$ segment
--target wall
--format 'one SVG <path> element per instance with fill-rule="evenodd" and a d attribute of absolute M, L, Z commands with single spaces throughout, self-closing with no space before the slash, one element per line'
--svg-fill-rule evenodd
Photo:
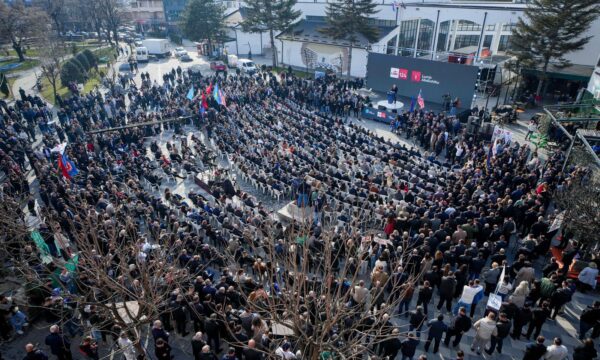
<path fill-rule="evenodd" d="M 307 63 L 306 49 L 308 48 L 315 58 L 309 61 L 308 70 L 314 70 L 316 62 L 319 67 L 329 64 L 338 74 L 340 71 L 340 64 L 343 75 L 347 76 L 348 47 L 319 44 L 305 43 L 297 41 L 293 41 L 283 40 L 283 64 L 295 66 L 301 68 L 307 68 Z M 365 77 L 367 65 L 367 50 L 356 48 L 352 50 L 352 57 L 351 76 L 358 77 Z M 278 52 L 278 61 L 282 61 L 281 46 L 281 40 L 276 40 L 276 45 Z"/>
<path fill-rule="evenodd" d="M 236 41 L 225 43 L 225 48 L 229 54 L 234 54 L 246 57 L 250 48 L 253 55 L 264 55 L 264 49 L 270 48 L 270 44 L 268 32 L 260 33 L 247 33 L 238 28 L 235 32 L 233 29 L 228 29 L 228 36 L 232 38 L 237 38 L 237 47 L 236 45 Z"/>
<path fill-rule="evenodd" d="M 487 3 L 483 2 L 463 3 L 452 3 L 448 1 L 426 1 L 422 3 L 409 3 L 405 1 L 406 9 L 400 8 L 398 12 L 398 21 L 412 20 L 421 18 L 435 22 L 439 11 L 439 23 L 450 20 L 469 20 L 481 25 L 487 12 L 486 25 L 496 24 L 496 29 L 492 31 L 485 31 L 485 35 L 493 35 L 491 50 L 496 53 L 501 35 L 511 34 L 510 32 L 500 31 L 502 24 L 512 24 L 517 22 L 518 18 L 522 15 L 526 5 L 517 3 Z M 569 54 L 565 57 L 576 64 L 594 66 L 600 49 L 600 17 L 593 24 L 586 34 L 594 36 L 583 50 Z M 303 15 L 324 16 L 327 5 L 325 1 L 298 1 L 296 9 L 301 10 Z M 384 4 L 378 5 L 376 18 L 384 20 L 396 20 L 396 12 L 392 9 L 391 0 L 383 0 Z M 372 49 L 377 52 L 385 52 L 384 47 Z M 479 32 L 466 32 L 460 34 L 479 34 Z"/>

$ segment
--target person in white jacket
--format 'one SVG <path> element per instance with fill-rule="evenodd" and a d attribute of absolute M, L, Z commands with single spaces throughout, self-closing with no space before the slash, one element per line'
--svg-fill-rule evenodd
<path fill-rule="evenodd" d="M 545 360 L 563 360 L 568 359 L 569 350 L 562 344 L 561 338 L 557 337 L 553 340 L 553 344 L 547 347 L 544 357 Z"/>
<path fill-rule="evenodd" d="M 126 360 L 136 360 L 136 354 L 134 346 L 132 341 L 128 338 L 126 333 L 122 332 L 118 340 L 118 344 L 123 353 L 124 356 Z"/>
<path fill-rule="evenodd" d="M 476 351 L 478 355 L 481 355 L 481 352 L 486 346 L 491 339 L 491 337 L 497 335 L 497 330 L 495 318 L 495 313 L 490 312 L 487 316 L 475 322 L 473 326 L 476 330 L 475 338 L 471 347 L 471 351 Z"/>

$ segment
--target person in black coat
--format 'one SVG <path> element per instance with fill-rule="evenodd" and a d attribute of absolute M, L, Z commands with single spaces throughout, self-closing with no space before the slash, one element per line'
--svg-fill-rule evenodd
<path fill-rule="evenodd" d="M 392 337 L 385 340 L 382 344 L 382 357 L 387 357 L 390 359 L 395 359 L 402 346 L 401 341 L 399 338 L 399 330 L 395 328 L 392 332 Z"/>
<path fill-rule="evenodd" d="M 526 346 L 524 355 L 522 360 L 538 360 L 542 358 L 546 352 L 546 347 L 544 344 L 545 338 L 542 336 L 538 336 L 536 342 L 531 343 Z"/>
<path fill-rule="evenodd" d="M 444 342 L 446 346 L 449 346 L 450 341 L 453 336 L 455 336 L 455 339 L 453 343 L 453 347 L 457 347 L 460 342 L 462 338 L 462 335 L 470 329 L 472 324 L 472 320 L 467 316 L 465 307 L 459 307 L 459 313 L 453 318 L 452 322 L 447 331 L 446 337 Z"/>
<path fill-rule="evenodd" d="M 248 345 L 246 349 L 245 348 L 243 352 L 244 358 L 246 360 L 262 360 L 263 358 L 263 354 L 259 351 L 256 349 L 256 345 L 255 341 L 252 339 L 248 341 Z"/>
<path fill-rule="evenodd" d="M 519 340 L 522 335 L 522 331 L 523 327 L 531 321 L 533 315 L 529 304 L 525 303 L 524 307 L 518 311 L 518 312 L 515 316 L 513 330 L 511 336 L 514 340 Z"/>
<path fill-rule="evenodd" d="M 448 275 L 443 277 L 438 290 L 440 298 L 437 308 L 440 311 L 445 301 L 446 305 L 446 309 L 449 313 L 451 311 L 452 301 L 453 296 L 455 292 L 455 289 L 457 285 L 457 282 L 452 272 L 449 272 Z"/>
<path fill-rule="evenodd" d="M 425 280 L 423 285 L 419 288 L 417 302 L 417 306 L 421 306 L 422 305 L 424 310 L 424 314 L 427 315 L 428 313 L 428 305 L 431 300 L 433 292 L 433 290 L 430 286 L 430 285 L 429 281 Z"/>
<path fill-rule="evenodd" d="M 171 348 L 169 344 L 162 338 L 158 338 L 155 342 L 155 354 L 157 359 L 160 360 L 171 360 Z"/>
<path fill-rule="evenodd" d="M 420 334 L 421 330 L 422 327 L 427 318 L 426 317 L 423 313 L 423 309 L 421 306 L 417 306 L 416 310 L 410 312 L 409 325 L 409 331 L 412 331 L 416 329 L 416 332 L 417 338 L 420 338 Z"/>
<path fill-rule="evenodd" d="M 62 334 L 58 325 L 52 325 L 50 328 L 50 333 L 45 339 L 45 344 L 50 347 L 51 353 L 57 357 L 57 360 L 72 360 L 72 356 L 70 348 L 70 342 L 67 337 Z"/>
<path fill-rule="evenodd" d="M 532 314 L 532 318 L 529 324 L 528 330 L 526 336 L 529 340 L 535 329 L 535 335 L 536 337 L 540 335 L 542 327 L 546 320 L 550 317 L 551 311 L 550 311 L 548 302 L 544 302 L 541 307 L 537 307 L 533 310 Z"/>
<path fill-rule="evenodd" d="M 497 349 L 498 353 L 501 353 L 504 339 L 509 335 L 511 328 L 511 322 L 506 313 L 500 313 L 498 322 L 496 323 L 497 335 L 492 335 L 491 339 L 490 348 L 485 351 L 490 355 L 492 355 L 494 350 Z"/>
<path fill-rule="evenodd" d="M 440 314 L 437 319 L 433 319 L 428 322 L 429 331 L 427 340 L 424 346 L 426 352 L 428 352 L 432 339 L 434 342 L 434 346 L 433 353 L 438 353 L 439 347 L 443 334 L 448 331 L 448 326 L 444 322 L 444 316 Z"/>
<path fill-rule="evenodd" d="M 161 320 L 156 320 L 153 324 L 152 333 L 155 343 L 156 343 L 158 339 L 163 339 L 167 344 L 169 340 L 169 333 L 163 329 Z"/>
<path fill-rule="evenodd" d="M 200 356 L 202 352 L 202 348 L 207 344 L 204 340 L 202 332 L 196 332 L 196 333 L 193 337 L 191 342 L 192 346 L 192 350 L 194 357 L 195 360 L 201 360 Z"/>
<path fill-rule="evenodd" d="M 409 333 L 407 338 L 401 342 L 401 352 L 403 356 L 403 358 L 407 358 L 411 359 L 413 358 L 416 351 L 416 349 L 419 344 L 419 340 L 417 339 L 413 333 Z"/>
<path fill-rule="evenodd" d="M 48 359 L 47 355 L 39 349 L 36 349 L 34 345 L 30 343 L 28 343 L 25 347 L 26 352 L 26 356 L 22 359 L 25 360 L 44 360 Z"/>
<path fill-rule="evenodd" d="M 592 339 L 588 338 L 583 341 L 583 344 L 575 348 L 573 354 L 573 360 L 586 360 L 595 359 L 598 355 L 598 354 L 595 348 L 594 343 Z"/>
<path fill-rule="evenodd" d="M 218 354 L 221 351 L 220 346 L 220 328 L 216 313 L 211 314 L 209 319 L 207 319 L 204 325 L 207 338 L 207 344 L 213 346 L 214 351 Z"/>

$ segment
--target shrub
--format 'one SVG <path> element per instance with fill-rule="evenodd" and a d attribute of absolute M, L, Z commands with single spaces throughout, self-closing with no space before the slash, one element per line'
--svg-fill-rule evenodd
<path fill-rule="evenodd" d="M 86 72 L 90 70 L 92 67 L 87 58 L 82 52 L 79 52 L 75 57 L 75 58 L 81 65 Z"/>
<path fill-rule="evenodd" d="M 96 66 L 98 62 L 97 59 L 96 55 L 90 50 L 89 49 L 85 49 L 82 53 L 84 54 L 87 60 L 91 67 L 92 67 Z"/>
<path fill-rule="evenodd" d="M 74 59 L 70 59 L 70 60 L 64 63 L 61 70 L 60 78 L 63 85 L 66 86 L 71 82 L 80 83 L 84 83 L 84 75 L 81 70 L 80 66 L 77 65 L 76 62 L 72 61 Z"/>
<path fill-rule="evenodd" d="M 84 77 L 86 76 L 87 71 L 84 65 L 83 65 L 74 57 L 68 60 L 68 62 L 70 62 L 75 66 L 79 68 L 79 70 Z"/>

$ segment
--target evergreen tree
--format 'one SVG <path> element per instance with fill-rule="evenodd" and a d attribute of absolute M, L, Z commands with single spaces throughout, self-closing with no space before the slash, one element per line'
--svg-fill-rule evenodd
<path fill-rule="evenodd" d="M 297 0 L 248 0 L 245 2 L 247 9 L 247 17 L 242 23 L 243 30 L 247 32 L 261 32 L 268 31 L 272 50 L 272 65 L 276 67 L 277 61 L 277 53 L 275 47 L 275 39 L 274 35 L 275 31 L 283 31 L 290 27 L 297 18 L 301 15 L 301 11 L 293 10 Z"/>
<path fill-rule="evenodd" d="M 372 42 L 377 40 L 379 31 L 373 24 L 371 16 L 377 13 L 376 4 L 371 0 L 342 0 L 329 3 L 326 13 L 327 19 L 327 26 L 319 31 L 337 40 L 345 40 L 350 43 L 349 48 L 347 73 L 349 77 L 351 73 L 352 51 L 353 47 L 358 45 L 359 36 L 362 35 L 367 41 Z"/>
<path fill-rule="evenodd" d="M 190 0 L 182 16 L 181 27 L 183 34 L 189 39 L 193 41 L 199 41 L 206 40 L 211 50 L 214 42 L 222 41 L 225 37 L 224 20 L 224 9 L 220 2 L 213 0 Z"/>
<path fill-rule="evenodd" d="M 598 0 L 533 0 L 525 10 L 524 17 L 519 18 L 511 38 L 511 53 L 515 55 L 523 66 L 541 70 L 536 94 L 540 95 L 542 91 L 542 86 L 547 76 L 548 65 L 552 62 L 555 66 L 562 67 L 570 66 L 570 62 L 564 57 L 567 53 L 582 49 L 592 36 L 582 36 L 589 28 L 600 12 L 600 6 Z"/>

